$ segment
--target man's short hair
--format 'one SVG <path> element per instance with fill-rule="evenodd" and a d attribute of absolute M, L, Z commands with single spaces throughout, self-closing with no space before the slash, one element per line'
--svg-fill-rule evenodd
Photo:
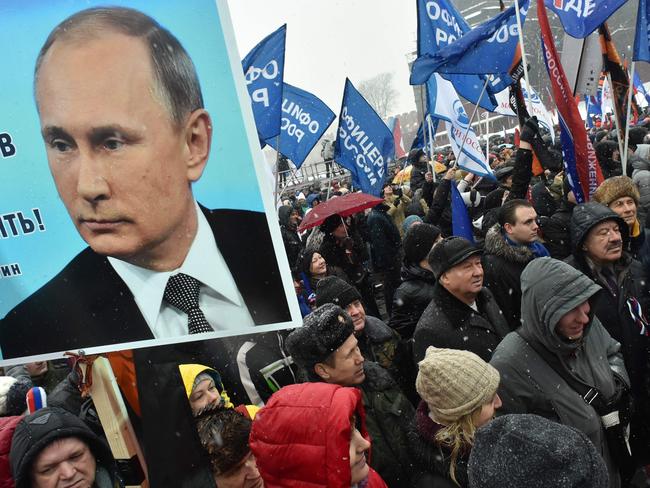
<path fill-rule="evenodd" d="M 35 91 L 38 78 L 38 74 L 44 57 L 53 44 L 58 40 L 83 41 L 100 38 L 106 32 L 114 32 L 141 39 L 149 49 L 154 81 L 154 92 L 169 113 L 172 121 L 180 127 L 189 113 L 204 107 L 201 90 L 195 67 L 189 55 L 176 37 L 150 17 L 136 10 L 122 7 L 97 7 L 78 12 L 64 20 L 53 29 L 39 52 L 36 62 L 34 76 Z"/>
<path fill-rule="evenodd" d="M 507 223 L 512 225 L 516 225 L 516 212 L 518 208 L 522 207 L 533 208 L 533 205 L 529 202 L 525 200 L 521 199 L 514 199 L 508 201 L 501 206 L 498 213 L 498 222 L 502 228 Z"/>

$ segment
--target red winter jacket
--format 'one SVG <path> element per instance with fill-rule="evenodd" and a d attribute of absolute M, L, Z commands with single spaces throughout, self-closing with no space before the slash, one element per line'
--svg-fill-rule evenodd
<path fill-rule="evenodd" d="M 14 488 L 15 484 L 11 475 L 11 470 L 9 456 L 13 434 L 17 425 L 23 417 L 21 416 L 12 416 L 8 417 L 0 417 L 0 488 Z"/>
<path fill-rule="evenodd" d="M 360 424 L 360 433 L 369 440 L 365 425 L 365 415 L 359 390 L 325 383 L 306 383 L 286 386 L 274 394 L 264 408 L 259 411 L 253 423 L 250 438 L 250 445 L 266 488 L 286 487 L 319 488 L 351 488 L 351 472 L 349 456 L 351 433 L 350 418 L 355 414 Z M 386 488 L 386 484 L 371 468 L 367 480 L 359 484 L 361 488 Z"/>

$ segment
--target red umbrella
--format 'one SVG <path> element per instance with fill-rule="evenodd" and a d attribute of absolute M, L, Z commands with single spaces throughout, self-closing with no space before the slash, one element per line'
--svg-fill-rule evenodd
<path fill-rule="evenodd" d="M 320 225 L 329 217 L 337 214 L 344 217 L 360 212 L 368 208 L 374 207 L 383 201 L 382 199 L 365 193 L 349 193 L 343 196 L 332 198 L 314 207 L 306 216 L 297 230 L 302 231 Z"/>

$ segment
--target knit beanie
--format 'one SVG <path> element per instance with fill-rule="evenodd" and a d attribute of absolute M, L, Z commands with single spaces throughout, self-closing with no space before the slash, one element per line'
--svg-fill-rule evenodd
<path fill-rule="evenodd" d="M 227 472 L 239 464 L 250 451 L 248 440 L 250 433 L 252 421 L 234 409 L 223 409 L 203 414 L 197 418 L 197 428 L 201 444 L 208 454 L 210 466 L 214 475 L 220 475 Z"/>
<path fill-rule="evenodd" d="M 421 397 L 428 405 L 432 419 L 442 425 L 448 425 L 473 412 L 478 408 L 492 400 L 497 390 L 500 379 L 498 371 L 475 354 L 469 351 L 449 349 L 441 349 L 429 346 L 426 351 L 425 358 L 419 362 L 419 370 L 416 380 L 416 390 Z"/>
<path fill-rule="evenodd" d="M 503 415 L 489 422 L 477 430 L 468 465 L 469 488 L 525 487 L 530 488 L 607 488 L 609 484 L 607 468 L 597 449 L 583 432 L 533 414 L 520 414 L 518 415 Z"/>
<path fill-rule="evenodd" d="M 10 416 L 21 415 L 27 409 L 26 402 L 26 396 L 29 389 L 33 386 L 31 381 L 26 378 L 17 379 L 10 376 L 0 376 L 0 416 Z"/>
<path fill-rule="evenodd" d="M 348 283 L 344 280 L 335 276 L 329 276 L 320 280 L 315 291 L 316 295 L 316 305 L 320 306 L 328 303 L 332 303 L 344 308 L 354 301 L 361 299 L 361 295 L 356 288 Z"/>
<path fill-rule="evenodd" d="M 402 223 L 402 233 L 405 234 L 411 227 L 417 223 L 422 223 L 423 221 L 421 217 L 417 215 L 413 214 L 408 216 L 407 216 Z"/>
<path fill-rule="evenodd" d="M 417 264 L 426 259 L 436 240 L 441 234 L 440 229 L 433 225 L 423 223 L 411 227 L 406 233 L 403 239 L 404 258 L 407 263 Z"/>
<path fill-rule="evenodd" d="M 294 362 L 306 369 L 309 374 L 316 363 L 323 362 L 347 340 L 354 333 L 354 327 L 351 319 L 347 313 L 339 306 L 329 303 L 317 308 L 303 319 L 303 326 L 296 329 L 289 334 L 286 340 L 286 346 Z"/>
<path fill-rule="evenodd" d="M 633 199 L 638 207 L 640 200 L 640 195 L 638 189 L 632 179 L 626 176 L 617 176 L 606 179 L 597 189 L 593 195 L 593 199 L 598 202 L 608 206 L 614 201 L 623 197 L 629 197 Z"/>

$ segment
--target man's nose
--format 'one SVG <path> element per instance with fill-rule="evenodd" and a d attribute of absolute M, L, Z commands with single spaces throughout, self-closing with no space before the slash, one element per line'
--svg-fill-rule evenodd
<path fill-rule="evenodd" d="M 68 461 L 63 461 L 59 466 L 59 470 L 60 478 L 67 479 L 69 479 L 73 477 L 76 471 L 76 469 L 72 463 Z"/>
<path fill-rule="evenodd" d="M 94 158 L 87 156 L 81 156 L 78 164 L 77 187 L 77 192 L 79 196 L 88 201 L 91 202 L 107 199 L 110 194 L 110 188 L 108 182 L 108 177 L 102 163 Z"/>

